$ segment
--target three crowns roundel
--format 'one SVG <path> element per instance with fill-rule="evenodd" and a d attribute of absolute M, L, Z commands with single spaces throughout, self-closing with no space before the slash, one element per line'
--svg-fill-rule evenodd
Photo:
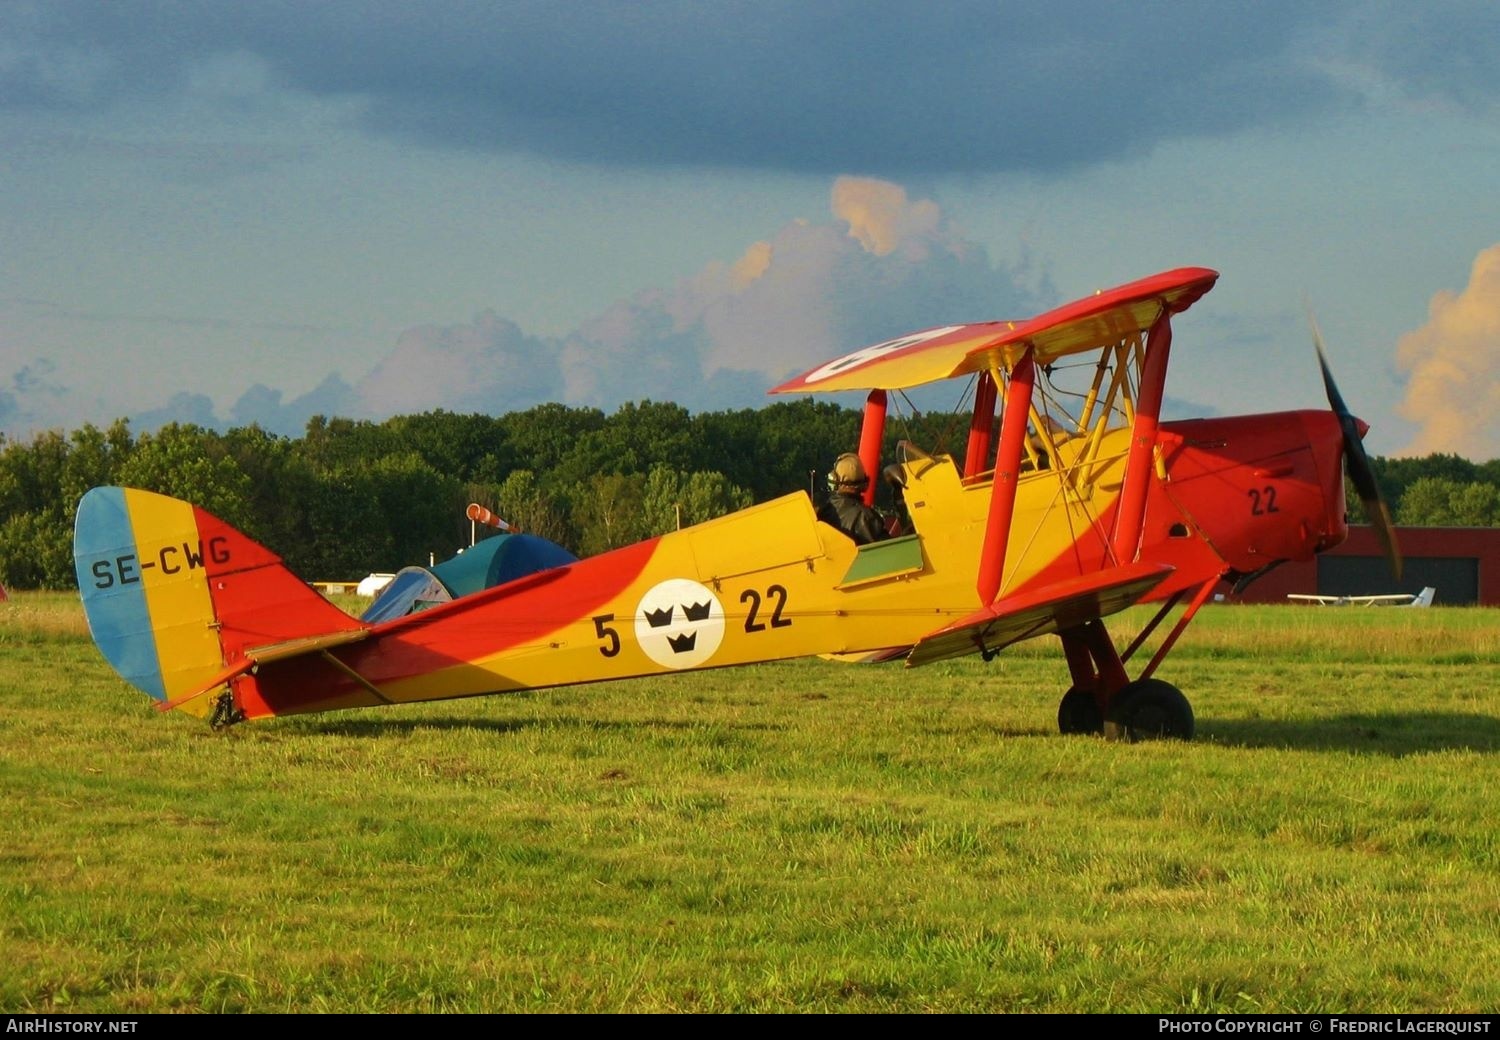
<path fill-rule="evenodd" d="M 677 669 L 696 667 L 711 658 L 722 641 L 725 625 L 723 608 L 711 589 L 693 580 L 677 578 L 661 582 L 646 592 L 637 608 L 635 619 L 635 633 L 638 645 L 649 658 L 662 667 Z"/>

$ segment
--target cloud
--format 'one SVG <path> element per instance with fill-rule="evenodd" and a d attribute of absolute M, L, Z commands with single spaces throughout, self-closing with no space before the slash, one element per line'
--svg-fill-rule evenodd
<path fill-rule="evenodd" d="M 258 383 L 243 394 L 230 409 L 229 420 L 232 426 L 257 425 L 271 433 L 294 437 L 302 435 L 308 419 L 313 415 L 334 416 L 353 416 L 361 411 L 358 397 L 353 388 L 335 372 L 324 378 L 313 390 L 284 404 L 282 392 Z"/>
<path fill-rule="evenodd" d="M 930 199 L 911 204 L 905 190 L 898 185 L 871 179 L 844 176 L 836 179 L 833 189 L 833 211 L 835 216 L 849 225 L 849 235 L 858 241 L 867 252 L 875 256 L 886 256 L 896 251 L 904 243 L 919 242 L 936 231 L 941 220 L 941 210 Z"/>
<path fill-rule="evenodd" d="M 768 387 L 851 349 L 938 324 L 1030 315 L 1054 301 L 1046 274 L 1025 262 L 999 264 L 949 220 L 938 205 L 888 181 L 845 176 L 832 182 L 828 214 L 820 221 L 795 219 L 733 259 L 710 262 L 694 276 L 637 293 L 560 337 L 532 335 L 490 309 L 466 323 L 409 327 L 371 371 L 352 385 L 333 372 L 309 393 L 289 400 L 280 389 L 258 382 L 240 394 L 221 419 L 210 397 L 191 386 L 160 385 L 166 405 L 132 414 L 134 426 L 145 432 L 172 421 L 220 428 L 254 423 L 273 433 L 297 436 L 314 413 L 374 420 L 438 409 L 499 415 L 549 401 L 611 410 L 628 401 L 671 400 L 697 411 L 764 405 Z M 6 429 L 20 429 L 37 414 L 66 412 L 77 396 L 51 383 L 46 362 L 20 369 L 0 408 Z"/>
<path fill-rule="evenodd" d="M 693 408 L 696 388 L 703 378 L 702 358 L 707 348 L 704 330 L 694 322 L 678 322 L 663 304 L 664 293 L 651 289 L 613 307 L 566 338 L 561 351 L 561 364 L 566 386 L 565 402 L 611 409 L 626 400 L 673 400 Z"/>
<path fill-rule="evenodd" d="M 609 408 L 635 398 L 672 399 L 696 409 L 765 404 L 764 391 L 781 380 L 850 349 L 942 323 L 1032 314 L 1044 306 L 1048 285 L 1039 272 L 993 263 L 983 249 L 950 224 L 935 201 L 909 198 L 902 186 L 870 178 L 840 177 L 834 183 L 830 200 L 835 222 L 793 221 L 731 262 L 715 262 L 671 288 L 647 290 L 614 307 L 567 338 L 560 357 L 569 402 Z"/>
<path fill-rule="evenodd" d="M 1375 74 L 1402 93 L 1493 114 L 1500 85 L 1488 71 L 1499 16 L 1489 0 L 1428 5 L 1350 0 L 1313 5 L 1274 0 L 1254 5 L 1137 4 L 1125 18 L 1106 0 L 1064 0 L 1044 6 L 955 1 L 934 7 L 882 0 L 622 4 L 609 0 L 496 4 L 454 0 L 431 7 L 348 1 L 122 5 L 93 0 L 0 6 L 0 94 L 11 106 L 84 108 L 131 100 L 210 95 L 238 105 L 282 87 L 309 97 L 351 101 L 370 132 L 454 148 L 523 152 L 606 165 L 739 167 L 830 174 L 849 169 L 902 177 L 918 172 L 1051 171 L 1139 154 L 1166 140 L 1219 134 L 1374 100 L 1364 80 Z"/>
<path fill-rule="evenodd" d="M 935 201 L 910 198 L 900 185 L 868 178 L 841 177 L 832 186 L 830 205 L 834 220 L 794 220 L 732 261 L 716 261 L 673 286 L 646 290 L 618 303 L 563 337 L 536 337 L 489 310 L 468 324 L 419 326 L 404 331 L 389 354 L 352 387 L 333 375 L 309 395 L 284 403 L 281 392 L 260 384 L 242 396 L 231 411 L 231 420 L 293 435 L 317 412 L 375 419 L 436 409 L 501 414 L 551 400 L 612 410 L 627 401 L 672 400 L 698 411 L 765 405 L 765 390 L 790 375 L 858 346 L 945 322 L 1033 313 L 1049 301 L 1046 277 L 1025 267 L 996 264 L 947 220 Z M 181 394 L 162 416 L 202 418 L 202 404 Z"/>
<path fill-rule="evenodd" d="M 66 411 L 71 401 L 70 390 L 56 380 L 57 364 L 45 359 L 36 359 L 17 368 L 10 377 L 8 386 L 0 385 L 0 431 L 12 436 L 23 433 L 30 434 L 43 429 L 72 424 L 59 424 L 56 420 L 59 412 Z"/>
<path fill-rule="evenodd" d="M 140 412 L 131 417 L 131 425 L 139 433 L 154 431 L 170 423 L 189 424 L 211 429 L 223 426 L 216 414 L 212 399 L 204 394 L 185 391 L 173 393 L 164 407 Z"/>
<path fill-rule="evenodd" d="M 426 325 L 409 329 L 401 335 L 394 350 L 357 384 L 354 390 L 361 412 L 375 418 L 440 409 L 458 412 L 500 414 L 558 398 L 563 388 L 555 342 L 525 335 L 514 323 L 486 310 L 469 325 L 442 326 Z"/>
<path fill-rule="evenodd" d="M 1414 456 L 1446 452 L 1473 459 L 1500 458 L 1500 243 L 1479 252 L 1473 264 L 1468 285 L 1461 292 L 1441 291 L 1430 300 L 1428 322 L 1420 328 L 1401 337 L 1397 344 L 1397 363 L 1409 375 L 1406 393 L 1398 408 L 1399 414 L 1421 426 L 1415 438 L 1400 454 Z"/>
<path fill-rule="evenodd" d="M 1314 52 L 1331 79 L 1373 101 L 1411 106 L 1430 105 L 1469 111 L 1493 118 L 1500 110 L 1500 85 L 1492 71 L 1495 39 L 1500 39 L 1500 7 L 1491 2 L 1448 2 L 1432 5 L 1414 5 L 1398 0 L 1384 2 L 1352 5 L 1311 35 L 1321 42 Z"/>

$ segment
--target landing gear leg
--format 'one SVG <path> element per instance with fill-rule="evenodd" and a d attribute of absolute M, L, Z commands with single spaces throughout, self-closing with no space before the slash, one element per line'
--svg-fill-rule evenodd
<path fill-rule="evenodd" d="M 1095 620 L 1060 633 L 1073 684 L 1059 704 L 1058 723 L 1061 733 L 1103 733 L 1107 738 L 1131 742 L 1164 738 L 1191 740 L 1196 726 L 1191 706 L 1179 689 L 1164 681 L 1149 677 L 1149 671 L 1160 661 L 1160 654 L 1148 667 L 1147 677 L 1131 681 L 1101 621 Z"/>
<path fill-rule="evenodd" d="M 1101 621 L 1095 620 L 1060 633 L 1073 684 L 1060 703 L 1058 713 L 1059 730 L 1065 734 L 1098 734 L 1104 731 L 1105 710 L 1109 702 L 1111 690 L 1127 683 L 1128 677 Z"/>

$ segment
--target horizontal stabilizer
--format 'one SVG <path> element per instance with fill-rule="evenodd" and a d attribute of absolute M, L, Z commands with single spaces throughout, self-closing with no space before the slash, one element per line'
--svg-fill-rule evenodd
<path fill-rule="evenodd" d="M 1000 600 L 919 640 L 906 659 L 909 667 L 979 652 L 992 653 L 1013 643 L 1039 635 L 1056 633 L 1119 611 L 1135 603 L 1168 576 L 1174 568 L 1162 564 L 1134 563 L 1063 581 Z"/>
<path fill-rule="evenodd" d="M 362 640 L 370 634 L 370 629 L 354 629 L 295 639 L 246 650 L 244 658 L 210 678 L 197 688 L 180 697 L 159 703 L 158 710 L 165 711 L 181 708 L 223 688 L 233 679 L 251 672 L 260 665 L 310 653 L 325 651 L 330 648 Z"/>

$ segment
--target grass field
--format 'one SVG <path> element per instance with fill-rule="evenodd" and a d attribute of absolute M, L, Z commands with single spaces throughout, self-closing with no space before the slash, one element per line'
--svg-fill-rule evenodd
<path fill-rule="evenodd" d="M 806 661 L 440 704 L 274 720 L 214 733 L 197 719 L 157 713 L 104 665 L 72 597 L 19 594 L 0 606 L 0 1011 L 744 1011 L 789 1012 L 1494 1011 L 1500 996 L 1500 851 L 1493 803 L 1500 779 L 1500 612 L 1474 609 L 1207 607 L 1160 673 L 1189 694 L 1199 718 L 1197 742 L 1124 745 L 1056 734 L 1054 713 L 1067 676 L 1055 639 L 1021 645 L 987 665 L 975 659 L 912 670 Z M 1113 627 L 1118 640 L 1146 619 L 1131 611 Z"/>

